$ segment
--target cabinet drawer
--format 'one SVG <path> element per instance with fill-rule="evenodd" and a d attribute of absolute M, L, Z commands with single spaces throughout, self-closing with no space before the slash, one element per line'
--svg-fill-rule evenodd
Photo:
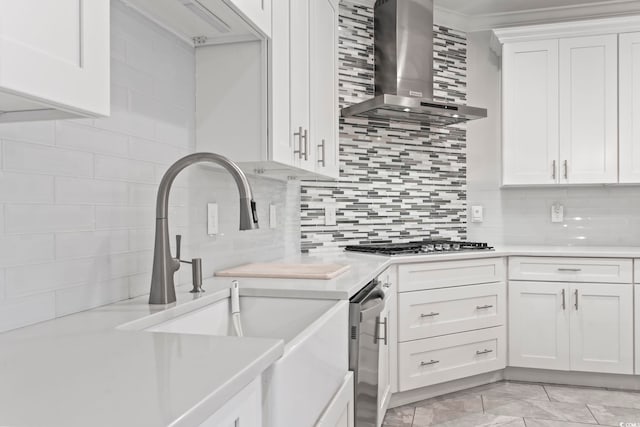
<path fill-rule="evenodd" d="M 496 370 L 503 369 L 506 365 L 506 339 L 504 326 L 402 343 L 399 344 L 399 391 L 405 391 Z"/>
<path fill-rule="evenodd" d="M 542 281 L 577 282 L 616 283 L 632 283 L 632 259 L 600 258 L 575 258 L 553 257 L 509 257 L 509 279 L 514 280 Z"/>
<path fill-rule="evenodd" d="M 400 265 L 398 269 L 399 285 L 399 292 L 422 290 L 464 285 L 497 282 L 505 280 L 505 263 L 504 258 L 486 258 L 470 260 L 431 262 Z"/>
<path fill-rule="evenodd" d="M 398 304 L 399 322 L 399 342 L 432 337 L 490 327 L 504 325 L 506 313 L 505 294 L 506 283 L 499 283 L 485 284 L 403 293 L 399 294 Z"/>

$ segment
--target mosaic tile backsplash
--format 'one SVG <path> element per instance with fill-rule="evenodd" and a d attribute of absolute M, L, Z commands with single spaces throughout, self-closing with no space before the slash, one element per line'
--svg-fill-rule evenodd
<path fill-rule="evenodd" d="M 466 234 L 466 132 L 463 125 L 440 128 L 382 120 L 347 118 L 340 121 L 340 177 L 338 181 L 323 181 L 303 182 L 301 189 L 301 251 L 313 253 L 330 250 L 347 245 L 375 241 L 401 242 L 423 237 L 464 239 Z M 345 1 L 340 3 L 339 94 L 341 108 L 360 102 L 374 95 L 373 8 Z M 464 33 L 434 25 L 434 99 L 466 104 L 466 38 Z M 324 220 L 324 207 L 333 203 L 337 209 L 337 226 L 326 226 Z"/>

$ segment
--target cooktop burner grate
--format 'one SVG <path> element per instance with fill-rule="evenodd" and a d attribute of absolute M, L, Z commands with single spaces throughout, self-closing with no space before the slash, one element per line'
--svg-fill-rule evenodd
<path fill-rule="evenodd" d="M 459 241 L 425 239 L 425 240 L 403 243 L 374 243 L 358 245 L 349 245 L 344 248 L 348 251 L 370 253 L 376 254 L 391 255 L 424 254 L 451 252 L 476 251 L 481 251 L 494 250 L 487 243 Z"/>

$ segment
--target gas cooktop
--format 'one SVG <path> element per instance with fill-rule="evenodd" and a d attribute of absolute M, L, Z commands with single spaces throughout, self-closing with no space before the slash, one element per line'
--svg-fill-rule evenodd
<path fill-rule="evenodd" d="M 392 255 L 429 254 L 452 252 L 481 251 L 493 250 L 494 249 L 486 243 L 459 241 L 426 239 L 424 240 L 405 243 L 375 243 L 359 245 L 350 245 L 345 247 L 346 251 L 360 252 L 384 255 Z"/>

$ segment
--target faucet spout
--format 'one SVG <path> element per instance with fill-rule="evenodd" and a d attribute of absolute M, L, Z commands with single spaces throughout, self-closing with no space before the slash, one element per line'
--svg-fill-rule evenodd
<path fill-rule="evenodd" d="M 154 256 L 149 304 L 169 304 L 176 301 L 174 274 L 180 267 L 180 261 L 171 256 L 168 226 L 168 203 L 171 187 L 177 175 L 188 166 L 197 163 L 214 163 L 220 165 L 231 174 L 238 188 L 240 199 L 240 230 L 258 229 L 258 220 L 252 190 L 244 172 L 233 162 L 225 157 L 214 153 L 201 152 L 188 155 L 180 159 L 170 166 L 164 175 L 160 183 L 157 196 L 156 211 L 156 222 Z"/>

